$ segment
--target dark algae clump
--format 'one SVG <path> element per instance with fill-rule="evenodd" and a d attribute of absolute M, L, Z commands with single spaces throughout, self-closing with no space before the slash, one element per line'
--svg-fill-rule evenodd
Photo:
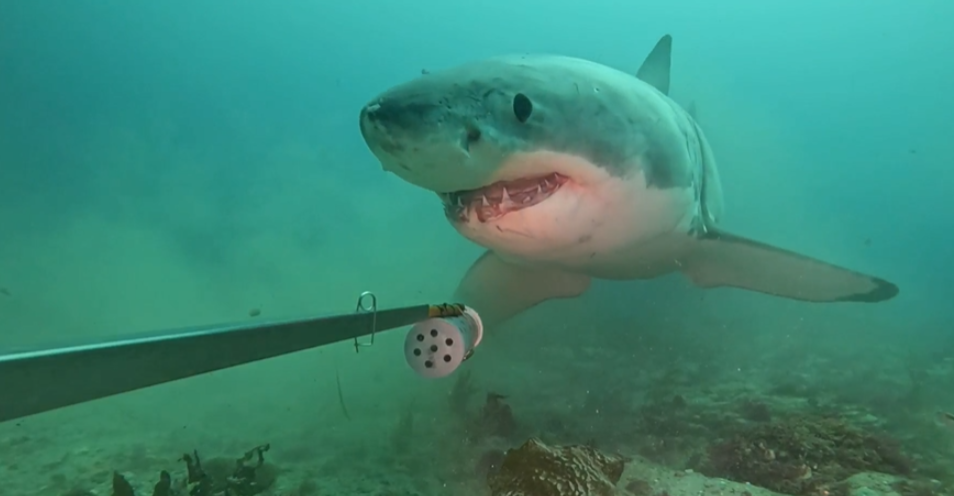
<path fill-rule="evenodd" d="M 168 471 L 161 471 L 158 480 L 153 487 L 152 496 L 254 496 L 264 491 L 273 485 L 277 476 L 277 469 L 265 462 L 264 453 L 271 449 L 269 444 L 253 448 L 237 459 L 215 458 L 203 462 L 196 451 L 191 454 L 184 454 L 180 460 L 186 464 L 186 474 L 183 479 L 175 481 Z M 118 471 L 113 473 L 112 496 L 136 496 L 132 486 Z"/>
<path fill-rule="evenodd" d="M 840 482 L 860 472 L 875 472 L 903 476 L 912 475 L 912 465 L 897 443 L 887 438 L 862 431 L 834 418 L 804 416 L 797 417 L 766 424 L 757 424 L 710 447 L 708 464 L 703 471 L 709 475 L 750 483 L 781 493 L 802 496 L 835 493 Z"/>

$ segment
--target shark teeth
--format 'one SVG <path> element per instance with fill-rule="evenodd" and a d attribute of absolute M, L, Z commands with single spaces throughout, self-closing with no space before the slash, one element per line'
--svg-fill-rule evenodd
<path fill-rule="evenodd" d="M 497 182 L 483 188 L 440 194 L 444 206 L 445 214 L 451 221 L 464 222 L 468 221 L 472 213 L 476 214 L 478 221 L 482 223 L 501 217 L 506 214 L 538 204 L 549 197 L 568 181 L 567 177 L 557 173 L 544 176 Z"/>

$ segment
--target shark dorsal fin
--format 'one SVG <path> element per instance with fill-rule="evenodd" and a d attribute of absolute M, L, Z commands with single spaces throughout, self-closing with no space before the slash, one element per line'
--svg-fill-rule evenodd
<path fill-rule="evenodd" d="M 671 35 L 666 34 L 659 40 L 654 48 L 646 58 L 636 74 L 638 78 L 653 86 L 661 92 L 667 95 L 669 94 L 670 82 L 671 57 L 672 39 Z"/>

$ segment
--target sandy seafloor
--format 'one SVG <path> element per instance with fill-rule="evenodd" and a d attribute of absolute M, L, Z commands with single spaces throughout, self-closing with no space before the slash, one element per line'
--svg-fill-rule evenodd
<path fill-rule="evenodd" d="M 736 433 L 797 418 L 834 418 L 860 430 L 890 436 L 914 468 L 907 476 L 918 481 L 917 490 L 900 491 L 902 477 L 859 472 L 838 490 L 819 489 L 817 494 L 949 494 L 954 483 L 954 430 L 937 419 L 937 412 L 950 404 L 954 359 L 944 351 L 917 357 L 872 343 L 849 350 L 819 346 L 752 355 L 752 349 L 719 348 L 703 342 L 677 349 L 686 336 L 664 333 L 623 354 L 618 342 L 551 343 L 537 347 L 532 361 L 521 356 L 536 336 L 514 336 L 484 348 L 452 379 L 425 382 L 406 369 L 397 352 L 404 332 L 380 337 L 375 347 L 355 355 L 349 344 L 336 345 L 74 407 L 0 425 L 0 496 L 109 495 L 113 470 L 121 472 L 141 494 L 151 494 L 160 469 L 184 476 L 181 454 L 197 450 L 204 460 L 220 457 L 236 458 L 255 446 L 270 443 L 266 458 L 277 474 L 264 495 L 359 495 L 404 496 L 489 494 L 481 459 L 489 450 L 513 448 L 532 436 L 556 445 L 583 443 L 632 458 L 618 486 L 621 494 L 632 494 L 633 481 L 649 482 L 649 495 L 770 494 L 754 485 L 701 475 L 712 446 Z M 515 422 L 504 429 L 487 428 L 482 409 L 488 391 L 505 395 Z M 334 370 L 340 374 L 349 420 L 337 400 Z M 371 361 L 379 365 L 374 373 L 365 373 Z"/>

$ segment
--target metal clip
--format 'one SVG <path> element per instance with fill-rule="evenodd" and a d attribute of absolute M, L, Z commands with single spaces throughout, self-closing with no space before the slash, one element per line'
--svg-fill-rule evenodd
<path fill-rule="evenodd" d="M 377 298 L 371 291 L 365 291 L 360 294 L 357 300 L 355 312 L 359 314 L 368 313 L 372 313 L 370 335 L 370 341 L 365 343 L 359 343 L 358 338 L 354 337 L 354 347 L 357 354 L 361 347 L 366 347 L 373 346 L 377 327 Z M 370 306 L 367 305 L 367 299 L 370 299 Z"/>

